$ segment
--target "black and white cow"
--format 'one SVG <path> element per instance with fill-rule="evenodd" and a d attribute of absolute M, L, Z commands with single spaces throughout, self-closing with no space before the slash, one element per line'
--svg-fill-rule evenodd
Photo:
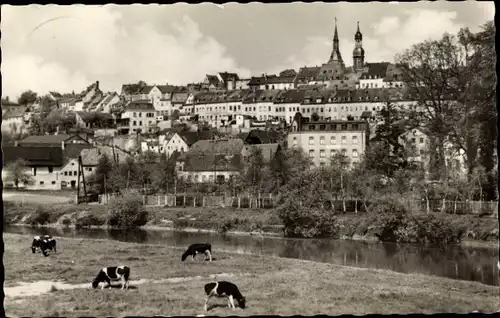
<path fill-rule="evenodd" d="M 246 305 L 246 299 L 242 295 L 236 285 L 230 282 L 224 281 L 220 281 L 218 282 L 214 282 L 208 283 L 204 286 L 205 292 L 208 296 L 205 303 L 204 310 L 208 311 L 207 305 L 210 298 L 214 296 L 217 297 L 228 297 L 228 304 L 229 308 L 235 309 L 234 300 L 235 299 L 237 300 L 240 308 L 244 309 Z"/>
<path fill-rule="evenodd" d="M 47 257 L 48 255 L 48 251 L 52 250 L 56 253 L 57 253 L 56 244 L 56 242 L 54 238 L 53 238 L 49 235 L 44 235 L 42 236 L 35 236 L 32 243 L 32 247 L 31 248 L 33 253 L 36 253 L 36 249 L 40 249 L 44 256 Z"/>
<path fill-rule="evenodd" d="M 121 281 L 122 285 L 121 289 L 128 289 L 130 273 L 130 268 L 122 265 L 123 266 L 111 267 L 106 267 L 100 270 L 97 276 L 92 283 L 92 286 L 94 289 L 98 287 L 99 283 L 104 282 L 108 282 L 108 288 L 111 288 L 111 281 Z M 101 289 L 104 289 L 104 284 L 102 284 Z"/>
<path fill-rule="evenodd" d="M 191 255 L 193 261 L 197 254 L 201 254 L 203 253 L 209 256 L 209 260 L 212 261 L 211 250 L 211 244 L 207 243 L 199 243 L 197 244 L 193 244 L 189 246 L 187 250 L 183 254 L 181 260 L 184 261 L 187 257 Z"/>

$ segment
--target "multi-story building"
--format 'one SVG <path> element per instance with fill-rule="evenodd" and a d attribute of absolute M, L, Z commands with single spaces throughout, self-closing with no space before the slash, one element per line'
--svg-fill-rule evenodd
<path fill-rule="evenodd" d="M 152 103 L 148 100 L 144 100 L 140 101 L 134 101 L 129 103 L 126 108 L 124 113 L 122 115 L 122 120 L 128 118 L 129 128 L 128 133 L 133 134 L 140 132 L 143 133 L 150 133 L 154 131 L 157 127 L 156 111 Z M 119 127 L 122 121 L 118 121 Z"/>
<path fill-rule="evenodd" d="M 365 121 L 326 121 L 304 122 L 301 120 L 294 120 L 292 126 L 292 130 L 287 136 L 288 147 L 299 147 L 309 156 L 316 167 L 328 165 L 331 159 L 338 152 L 348 157 L 351 163 L 359 162 L 366 149 L 366 144 L 368 123 Z"/>

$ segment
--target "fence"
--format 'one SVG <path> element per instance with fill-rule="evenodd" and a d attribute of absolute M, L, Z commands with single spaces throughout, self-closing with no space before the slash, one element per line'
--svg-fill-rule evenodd
<path fill-rule="evenodd" d="M 142 195 L 143 203 L 148 206 L 191 207 L 223 207 L 246 208 L 272 208 L 277 206 L 277 197 L 270 194 L 263 194 L 257 197 L 249 195 L 235 196 L 214 195 L 169 194 L 165 195 Z M 408 200 L 404 202 L 407 210 L 422 213 L 430 212 L 428 213 L 468 214 L 485 216 L 488 215 L 498 217 L 498 201 L 469 201 L 425 200 Z M 365 205 L 362 200 L 349 199 L 344 201 L 340 200 L 335 200 L 325 203 L 325 208 L 332 209 L 339 212 L 354 213 L 361 213 L 365 212 Z M 99 202 L 106 205 L 115 195 L 99 195 Z"/>
<path fill-rule="evenodd" d="M 175 195 L 171 194 L 165 195 L 142 195 L 143 203 L 147 206 L 167 206 L 172 207 L 176 206 L 183 207 L 223 207 L 246 208 L 272 208 L 276 206 L 275 199 L 272 194 L 261 195 L 256 197 L 247 195 L 238 197 L 234 196 L 214 195 L 191 195 L 179 194 Z M 99 195 L 99 203 L 104 204 L 108 204 L 112 198 L 117 196 L 108 194 L 108 195 Z"/>

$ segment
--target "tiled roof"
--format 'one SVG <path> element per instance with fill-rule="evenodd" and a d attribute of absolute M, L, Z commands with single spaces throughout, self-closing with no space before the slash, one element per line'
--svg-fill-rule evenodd
<path fill-rule="evenodd" d="M 361 77 L 362 79 L 366 79 L 369 75 L 370 76 L 378 78 L 385 78 L 386 76 L 387 70 L 390 63 L 386 62 L 383 62 L 379 63 L 367 63 L 368 68 L 368 72 L 363 73 Z"/>
<path fill-rule="evenodd" d="M 71 137 L 71 136 L 64 134 L 60 134 L 58 135 L 34 135 L 28 136 L 19 142 L 20 145 L 35 144 L 54 145 L 58 145 L 60 148 L 61 142 L 65 141 Z"/>
<path fill-rule="evenodd" d="M 141 91 L 142 94 L 149 94 L 151 91 L 155 86 L 153 85 L 148 85 L 144 87 Z"/>
<path fill-rule="evenodd" d="M 27 146 L 9 147 L 3 146 L 3 156 L 4 164 L 8 164 L 14 162 L 18 159 L 22 159 L 26 160 L 29 166 L 62 166 L 64 163 L 64 159 L 63 152 L 61 147 L 31 147 Z"/>
<path fill-rule="evenodd" d="M 317 67 L 306 67 L 300 68 L 296 78 L 298 80 L 308 80 L 316 78 L 320 71 L 321 67 L 315 66 Z"/>
<path fill-rule="evenodd" d="M 4 114 L 2 116 L 3 119 L 6 119 L 20 117 L 24 115 L 28 109 L 28 107 L 24 106 L 16 106 L 14 107 L 8 108 Z"/>
<path fill-rule="evenodd" d="M 1 106 L 4 107 L 15 107 L 19 106 L 19 104 L 11 101 L 6 101 L 2 99 L 1 102 Z"/>
<path fill-rule="evenodd" d="M 78 111 L 74 112 L 85 122 L 88 122 L 92 120 L 93 116 L 93 114 L 88 112 Z"/>
<path fill-rule="evenodd" d="M 126 111 L 153 111 L 155 110 L 153 104 L 148 100 L 140 100 L 138 101 L 134 101 L 129 103 L 126 107 Z"/>
<path fill-rule="evenodd" d="M 212 140 L 200 140 L 195 143 L 191 148 L 189 152 L 190 154 L 199 153 L 212 153 L 235 154 L 240 153 L 244 143 L 242 139 L 230 139 L 228 140 L 216 140 L 215 142 Z"/>
<path fill-rule="evenodd" d="M 245 97 L 244 96 L 243 103 L 255 103 L 259 101 L 259 98 L 260 96 L 263 92 L 263 90 L 257 90 L 249 92 Z"/>
<path fill-rule="evenodd" d="M 239 171 L 244 167 L 241 153 L 243 149 L 243 141 L 240 139 L 232 139 L 228 140 L 218 140 L 214 141 L 210 140 L 201 140 L 195 143 L 187 153 L 183 156 L 185 165 L 184 166 L 184 171 L 213 171 L 215 169 L 219 171 Z"/>
<path fill-rule="evenodd" d="M 207 74 L 206 76 L 209 83 L 209 85 L 213 85 L 217 86 L 220 82 L 217 76 L 213 75 L 211 75 Z"/>
<path fill-rule="evenodd" d="M 179 132 L 178 135 L 185 141 L 188 146 L 191 146 L 200 140 L 205 140 L 212 139 L 214 135 L 215 134 L 211 131 L 200 131 L 202 132 L 195 131 L 193 132 L 190 131 L 186 132 Z"/>
<path fill-rule="evenodd" d="M 157 85 L 158 89 L 160 90 L 162 94 L 173 93 L 175 91 L 176 87 L 172 85 Z"/>
<path fill-rule="evenodd" d="M 289 90 L 281 91 L 279 95 L 275 97 L 274 103 L 298 103 L 302 102 L 303 99 L 306 91 L 302 90 L 295 89 L 293 90 Z"/>
<path fill-rule="evenodd" d="M 279 138 L 279 134 L 277 132 L 273 131 L 264 131 L 256 129 L 255 129 L 251 131 L 245 136 L 245 142 L 251 144 L 266 144 L 277 143 Z"/>
<path fill-rule="evenodd" d="M 223 82 L 227 82 L 228 80 L 233 79 L 238 80 L 239 78 L 237 74 L 236 73 L 220 72 L 219 75 L 222 79 Z"/>
<path fill-rule="evenodd" d="M 184 167 L 184 171 L 192 172 L 213 171 L 241 171 L 244 167 L 242 154 L 240 153 L 233 155 L 208 154 L 202 155 L 192 155 L 187 153 L 183 155 Z"/>

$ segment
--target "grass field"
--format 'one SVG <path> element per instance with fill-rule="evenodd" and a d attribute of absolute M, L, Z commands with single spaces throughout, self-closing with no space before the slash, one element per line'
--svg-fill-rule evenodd
<path fill-rule="evenodd" d="M 38 253 L 33 255 L 29 249 L 31 237 L 4 233 L 5 251 L 4 257 L 5 275 L 5 312 L 8 317 L 33 316 L 109 316 L 195 315 L 202 314 L 205 299 L 203 285 L 211 280 L 215 274 L 229 273 L 237 275 L 227 279 L 237 284 L 247 300 L 247 309 L 233 311 L 227 307 L 227 299 L 212 299 L 209 304 L 209 315 L 255 315 L 259 314 L 302 315 L 327 314 L 331 315 L 381 313 L 433 313 L 444 312 L 467 313 L 472 311 L 493 312 L 499 308 L 498 287 L 423 275 L 407 275 L 382 270 L 355 268 L 296 260 L 238 254 L 218 253 L 216 246 L 213 251 L 214 261 L 180 261 L 182 250 L 160 245 L 145 245 L 112 241 L 57 238 L 59 254 L 53 254 L 46 258 Z M 193 278 L 186 281 L 134 284 L 130 290 L 108 289 L 90 290 L 90 283 L 101 267 L 125 264 L 131 267 L 131 280 L 150 279 L 160 280 L 171 277 Z M 59 290 L 55 287 L 49 292 L 34 296 L 15 297 L 8 288 L 24 282 L 35 282 L 40 280 L 51 281 L 63 281 L 70 284 L 87 283 L 75 289 Z"/>
<path fill-rule="evenodd" d="M 20 203 L 29 204 L 58 204 L 72 202 L 75 200 L 76 193 L 67 191 L 19 191 L 21 192 L 13 191 L 3 191 L 3 199 L 4 201 Z"/>

